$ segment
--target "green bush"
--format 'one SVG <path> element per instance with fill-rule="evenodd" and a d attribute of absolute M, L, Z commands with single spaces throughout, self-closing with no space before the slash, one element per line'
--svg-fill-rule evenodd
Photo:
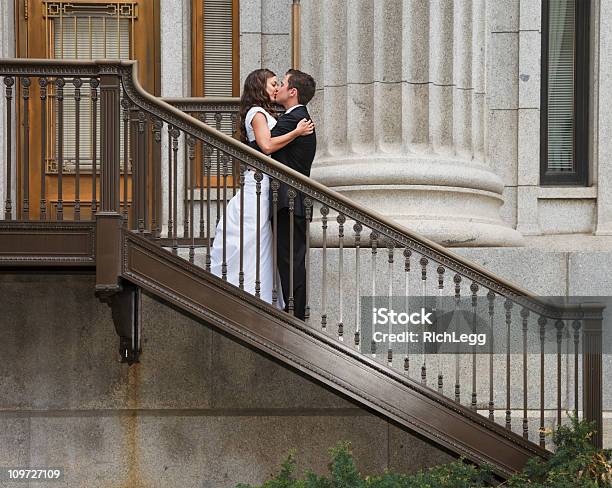
<path fill-rule="evenodd" d="M 320 476 L 308 470 L 300 480 L 295 477 L 296 464 L 295 452 L 291 452 L 281 466 L 279 474 L 274 478 L 264 483 L 260 488 L 483 488 L 497 485 L 506 488 L 599 488 L 612 486 L 612 465 L 610 461 L 610 452 L 596 449 L 589 443 L 593 431 L 591 425 L 571 417 L 571 424 L 567 426 L 560 426 L 553 435 L 553 441 L 558 448 L 548 461 L 531 459 L 523 471 L 500 485 L 495 480 L 490 467 L 477 467 L 462 460 L 410 474 L 391 473 L 387 471 L 381 475 L 363 476 L 356 468 L 348 442 L 342 442 L 330 450 L 329 475 Z M 236 488 L 257 488 L 250 485 L 239 484 Z"/>

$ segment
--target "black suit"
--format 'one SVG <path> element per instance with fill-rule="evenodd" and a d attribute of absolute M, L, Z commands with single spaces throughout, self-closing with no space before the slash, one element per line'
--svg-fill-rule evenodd
<path fill-rule="evenodd" d="M 290 256 L 290 220 L 288 190 L 288 186 L 281 184 L 278 192 L 277 217 L 277 248 L 278 266 L 284 298 L 287 308 L 289 304 L 290 286 L 290 262 L 293 257 L 293 291 L 295 316 L 303 320 L 305 316 L 306 294 L 306 276 L 305 263 L 306 241 L 306 229 L 304 195 L 298 192 L 294 202 L 294 256 Z M 309 177 L 316 150 L 316 136 L 315 133 L 298 137 L 283 148 L 271 155 L 274 159 Z M 280 117 L 276 125 L 271 132 L 272 137 L 282 136 L 294 130 L 301 119 L 311 119 L 305 106 L 299 106 Z M 270 201 L 272 206 L 272 194 L 270 194 Z"/>

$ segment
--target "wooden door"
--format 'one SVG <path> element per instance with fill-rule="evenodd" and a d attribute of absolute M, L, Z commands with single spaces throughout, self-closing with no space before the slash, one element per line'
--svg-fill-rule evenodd
<path fill-rule="evenodd" d="M 118 1 L 48 0 L 17 0 L 17 56 L 24 58 L 69 59 L 131 59 L 139 61 L 138 77 L 143 87 L 152 94 L 159 95 L 160 90 L 159 69 L 159 0 Z M 29 143 L 30 165 L 29 179 L 30 197 L 30 219 L 40 218 L 38 201 L 43 181 L 45 186 L 46 213 L 51 220 L 55 219 L 57 207 L 58 178 L 56 125 L 58 120 L 54 108 L 55 87 L 49 87 L 46 115 L 48 140 L 44 151 L 36 134 L 40 134 L 42 117 L 40 105 L 40 91 L 37 83 L 33 83 L 31 89 L 30 119 L 31 135 Z M 64 93 L 62 189 L 63 218 L 71 221 L 73 217 L 76 192 L 75 163 L 76 143 L 73 114 L 75 110 L 74 85 L 67 78 Z M 82 220 L 90 219 L 93 188 L 93 139 L 90 90 L 82 90 L 79 105 L 80 118 L 79 157 L 79 200 Z M 126 167 L 129 179 L 131 161 L 121 161 L 123 179 Z M 23 151 L 24 141 L 19 141 L 18 162 Z M 96 156 L 97 173 L 100 167 L 99 151 Z M 99 196 L 99 177 L 95 191 Z M 24 187 L 21 180 L 18 188 Z"/>

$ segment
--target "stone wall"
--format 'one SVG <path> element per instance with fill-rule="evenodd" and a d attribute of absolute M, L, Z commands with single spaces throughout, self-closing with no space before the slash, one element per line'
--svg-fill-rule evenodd
<path fill-rule="evenodd" d="M 359 469 L 367 473 L 389 469 L 407 471 L 451 460 L 447 454 L 330 391 L 148 296 L 143 297 L 143 353 L 141 363 L 130 367 L 118 362 L 117 343 L 109 308 L 93 297 L 94 277 L 88 274 L 22 274 L 0 274 L 0 358 L 0 466 L 62 466 L 66 470 L 65 487 L 164 487 L 230 487 L 239 482 L 262 482 L 274 473 L 289 450 L 295 447 L 302 468 L 309 467 L 324 473 L 328 461 L 327 450 L 341 440 L 352 441 Z"/>

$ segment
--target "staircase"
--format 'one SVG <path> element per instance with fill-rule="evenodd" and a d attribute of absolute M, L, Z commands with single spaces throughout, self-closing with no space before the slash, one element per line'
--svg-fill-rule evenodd
<path fill-rule="evenodd" d="M 234 99 L 161 100 L 145 92 L 138 83 L 135 63 L 0 59 L 0 75 L 4 82 L 6 155 L 2 168 L 8 176 L 4 193 L 4 219 L 0 221 L 0 267 L 95 267 L 97 296 L 111 304 L 123 361 L 136 362 L 141 351 L 137 290 L 141 288 L 355 401 L 386 418 L 478 464 L 489 463 L 502 478 L 521 469 L 529 458 L 549 455 L 545 429 L 564 422 L 564 411 L 574 411 L 602 428 L 601 304 L 553 305 L 457 255 L 232 139 L 238 118 Z M 268 174 L 275 202 L 279 182 L 306 196 L 307 223 L 307 316 L 304 322 L 244 291 L 243 281 L 238 287 L 211 273 L 210 247 L 216 238 L 214 230 L 231 195 L 241 194 L 246 169 L 255 171 L 255 180 Z M 376 350 L 360 321 L 363 295 L 406 296 L 449 298 L 470 317 L 484 317 L 497 348 L 442 356 L 424 351 Z M 92 144 L 84 144 L 78 130 L 75 138 L 66 137 L 64 127 L 86 127 Z M 29 147 L 35 139 L 41 141 L 42 154 L 31 154 Z M 36 172 L 48 160 L 54 169 Z M 83 104 L 89 105 L 88 117 L 81 117 Z M 600 432 L 592 440 L 601 446 Z"/>

